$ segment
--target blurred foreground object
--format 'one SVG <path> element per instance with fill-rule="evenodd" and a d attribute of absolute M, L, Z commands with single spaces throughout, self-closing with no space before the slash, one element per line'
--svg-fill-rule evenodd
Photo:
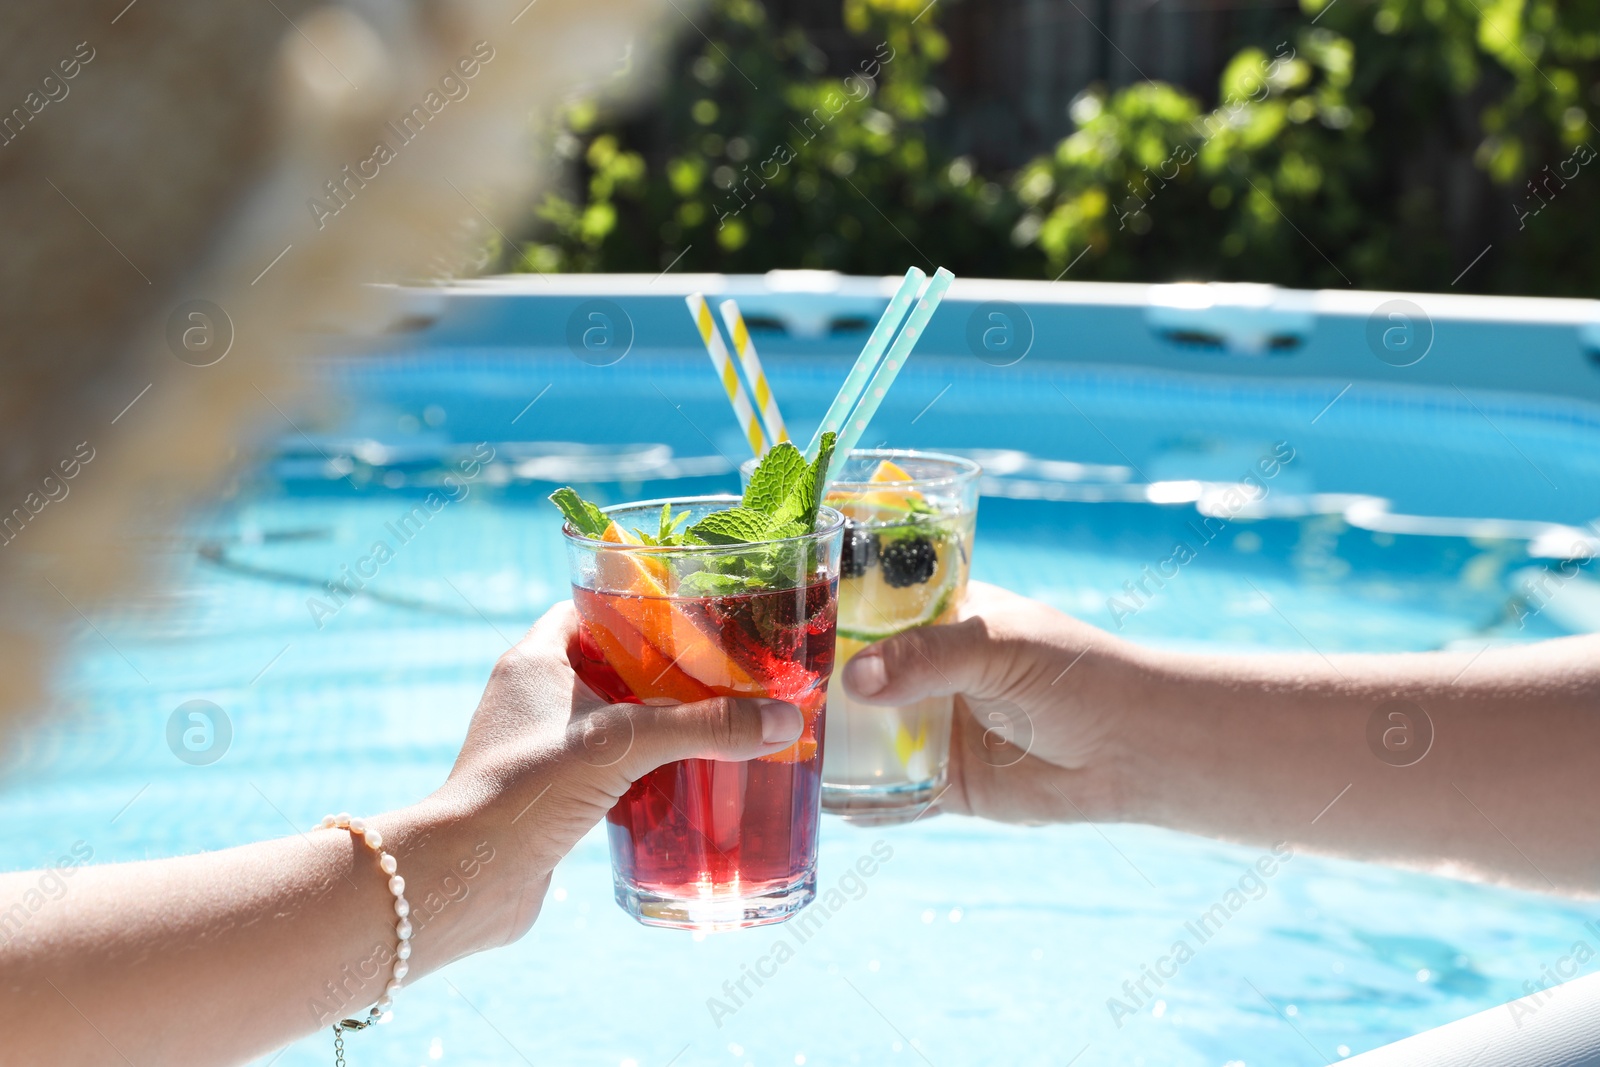
<path fill-rule="evenodd" d="M 0 14 L 0 320 L 6 324 L 0 403 L 0 580 L 6 593 L 0 623 L 0 717 L 37 701 L 62 620 L 77 621 L 96 599 L 148 578 L 141 550 L 184 505 L 215 484 L 243 439 L 295 432 L 296 365 L 307 329 L 361 334 L 386 327 L 386 311 L 362 282 L 469 273 L 485 245 L 501 238 L 495 210 L 530 195 L 539 169 L 526 135 L 530 117 L 593 82 L 613 91 L 638 81 L 613 76 L 663 12 L 681 18 L 654 0 L 416 0 L 404 3 L 115 3 L 14 7 Z"/>

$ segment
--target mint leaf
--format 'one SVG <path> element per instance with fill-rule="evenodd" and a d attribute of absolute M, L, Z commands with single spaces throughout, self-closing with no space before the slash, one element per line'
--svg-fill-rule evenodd
<path fill-rule="evenodd" d="M 710 514 L 690 529 L 690 533 L 711 544 L 732 544 L 758 542 L 766 539 L 766 532 L 770 525 L 770 518 L 760 510 L 739 506 Z"/>
<path fill-rule="evenodd" d="M 713 513 L 690 531 L 694 534 L 720 544 L 782 539 L 807 533 L 813 528 L 825 488 L 826 473 L 835 447 L 836 434 L 823 434 L 816 460 L 807 465 L 803 453 L 790 442 L 777 444 L 764 456 L 753 473 L 739 508 L 731 510 L 743 513 L 736 519 L 723 519 L 729 512 Z M 762 516 L 766 521 L 757 527 L 755 516 Z"/>
<path fill-rule="evenodd" d="M 814 547 L 770 544 L 804 536 L 813 531 L 835 445 L 835 434 L 823 436 L 817 459 L 808 465 L 802 452 L 791 443 L 779 443 L 762 458 L 739 505 L 709 514 L 687 530 L 679 531 L 692 513 L 685 511 L 673 516 L 670 505 L 662 506 L 654 536 L 641 528 L 634 531 L 640 543 L 652 546 L 706 545 L 713 546 L 759 545 L 737 553 L 714 554 L 703 562 L 703 568 L 682 576 L 679 588 L 685 595 L 725 595 L 752 589 L 786 587 L 796 581 L 796 572 L 806 573 L 805 561 L 814 570 Z M 549 496 L 577 532 L 602 539 L 612 523 L 594 504 L 584 501 L 572 488 L 562 488 Z"/>
<path fill-rule="evenodd" d="M 664 505 L 662 532 L 660 539 L 662 544 L 683 544 L 682 536 L 677 533 L 678 527 L 685 523 L 691 514 L 688 510 L 683 511 L 674 516 L 669 516 L 667 506 Z"/>
<path fill-rule="evenodd" d="M 825 493 L 827 473 L 836 444 L 836 435 L 831 432 L 822 435 L 816 459 L 806 470 L 796 487 L 796 501 L 799 505 L 796 515 L 808 531 L 814 528 L 818 512 Z"/>
<path fill-rule="evenodd" d="M 600 540 L 610 525 L 610 521 L 595 504 L 583 500 L 572 487 L 563 487 L 550 494 L 549 498 L 561 511 L 576 532 Z"/>
<path fill-rule="evenodd" d="M 679 595 L 728 595 L 746 591 L 751 586 L 751 580 L 744 576 L 704 570 L 694 572 L 686 576 L 680 581 L 677 591 Z"/>
<path fill-rule="evenodd" d="M 787 501 L 806 473 L 807 467 L 803 454 L 792 443 L 784 442 L 773 447 L 761 460 L 744 494 L 742 505 L 771 515 Z"/>
<path fill-rule="evenodd" d="M 803 509 L 803 500 L 805 496 L 805 490 L 797 483 L 795 488 L 784 501 L 768 514 L 769 527 L 777 527 L 796 522 L 800 519 Z M 802 468 L 804 475 L 806 469 Z"/>
<path fill-rule="evenodd" d="M 810 532 L 813 528 L 797 520 L 789 520 L 768 526 L 765 539 L 775 541 L 798 537 Z"/>
<path fill-rule="evenodd" d="M 678 529 L 687 519 L 691 513 L 684 510 L 673 517 L 670 504 L 663 504 L 659 519 L 657 533 L 651 534 L 642 529 L 635 527 L 634 532 L 643 544 L 660 547 L 675 547 L 695 543 L 695 539 L 684 533 L 679 533 Z"/>

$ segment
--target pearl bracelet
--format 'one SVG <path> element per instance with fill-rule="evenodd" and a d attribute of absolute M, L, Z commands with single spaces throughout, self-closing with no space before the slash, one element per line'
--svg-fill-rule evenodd
<path fill-rule="evenodd" d="M 394 995 L 399 992 L 409 969 L 413 928 L 409 918 L 410 906 L 404 895 L 405 881 L 397 872 L 397 862 L 392 854 L 382 849 L 383 837 L 376 828 L 367 826 L 362 818 L 342 813 L 324 816 L 318 828 L 343 829 L 364 840 L 367 846 L 378 854 L 379 867 L 388 878 L 387 887 L 394 897 L 394 912 L 398 919 L 395 930 L 398 939 L 391 978 L 386 985 L 383 994 L 369 1010 L 365 1019 L 344 1019 L 333 1027 L 338 1051 L 342 1057 L 342 1031 L 363 1029 L 389 1019 Z"/>

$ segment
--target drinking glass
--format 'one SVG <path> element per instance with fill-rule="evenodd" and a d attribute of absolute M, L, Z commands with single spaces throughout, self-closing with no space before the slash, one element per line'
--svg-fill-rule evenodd
<path fill-rule="evenodd" d="M 580 632 L 575 667 L 583 681 L 608 701 L 653 705 L 698 701 L 717 695 L 780 699 L 801 708 L 805 730 L 793 747 L 744 762 L 690 759 L 667 764 L 635 782 L 607 815 L 616 899 L 622 908 L 645 925 L 701 930 L 762 925 L 786 920 L 814 899 L 825 702 L 835 651 L 838 570 L 844 519 L 838 512 L 824 506 L 811 533 L 783 540 L 751 544 L 663 547 L 590 539 L 564 526 Z M 623 505 L 603 509 L 618 527 L 657 534 L 664 503 L 674 516 L 688 511 L 687 527 L 715 511 L 738 504 L 737 497 L 701 497 Z"/>
<path fill-rule="evenodd" d="M 839 479 L 831 483 L 825 501 L 846 515 L 841 559 L 836 664 L 840 667 L 869 644 L 918 626 L 942 624 L 953 619 L 965 594 L 972 555 L 981 468 L 971 460 L 937 453 L 902 450 L 852 450 Z M 883 706 L 855 699 L 839 686 L 827 706 L 826 728 L 829 739 L 823 766 L 822 809 L 859 824 L 880 825 L 914 820 L 938 796 L 947 783 L 953 697 L 930 697 L 904 707 Z M 748 481 L 753 464 L 741 470 Z"/>

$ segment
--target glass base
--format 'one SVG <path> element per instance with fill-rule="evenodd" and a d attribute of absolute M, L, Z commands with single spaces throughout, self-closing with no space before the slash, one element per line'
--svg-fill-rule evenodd
<path fill-rule="evenodd" d="M 614 884 L 615 898 L 620 907 L 642 924 L 655 927 L 696 931 L 719 931 L 769 925 L 788 921 L 815 898 L 815 868 L 789 884 L 767 883 L 765 887 L 749 886 L 741 893 L 738 886 L 720 887 L 718 891 L 692 895 L 675 895 L 628 884 L 618 878 Z"/>
<path fill-rule="evenodd" d="M 821 809 L 856 825 L 869 826 L 890 825 L 909 822 L 924 814 L 945 787 L 945 777 L 942 773 L 938 778 L 925 781 L 890 785 L 872 785 L 854 786 L 823 783 Z"/>

